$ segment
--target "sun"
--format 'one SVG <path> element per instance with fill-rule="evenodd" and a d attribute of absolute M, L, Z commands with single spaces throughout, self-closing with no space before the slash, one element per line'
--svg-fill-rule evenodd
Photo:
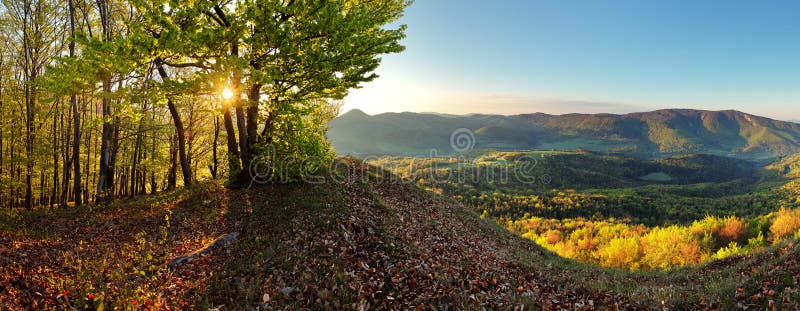
<path fill-rule="evenodd" d="M 234 94 L 233 94 L 232 90 L 227 87 L 225 87 L 222 93 L 222 97 L 227 100 L 232 98 Z"/>

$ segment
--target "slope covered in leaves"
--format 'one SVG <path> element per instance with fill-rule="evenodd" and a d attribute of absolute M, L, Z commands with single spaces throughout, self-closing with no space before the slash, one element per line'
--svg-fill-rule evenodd
<path fill-rule="evenodd" d="M 342 308 L 347 309 L 449 308 L 478 309 L 482 307 L 512 309 L 524 305 L 546 309 L 646 309 L 663 307 L 726 309 L 739 305 L 745 306 L 797 308 L 800 273 L 800 247 L 790 243 L 744 257 L 734 257 L 693 268 L 645 274 L 595 268 L 562 259 L 446 200 L 402 183 L 390 182 L 389 174 L 351 159 L 344 159 L 332 178 L 323 183 L 261 186 L 246 190 L 229 190 L 212 186 L 131 201 L 93 210 L 60 210 L 25 213 L 4 211 L 0 220 L 0 306 L 16 309 L 37 308 L 112 308 L 173 309 L 218 307 L 223 310 L 260 309 Z M 165 265 L 169 260 L 196 249 L 227 231 L 241 233 L 230 248 L 219 249 L 170 271 Z"/>

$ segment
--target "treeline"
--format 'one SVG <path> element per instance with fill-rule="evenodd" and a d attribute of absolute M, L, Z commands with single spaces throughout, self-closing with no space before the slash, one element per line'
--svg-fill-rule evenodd
<path fill-rule="evenodd" d="M 654 161 L 647 161 L 616 156 L 587 153 L 545 152 L 494 152 L 464 159 L 453 157 L 430 158 L 386 157 L 370 161 L 416 183 L 423 187 L 456 198 L 488 216 L 503 221 L 532 216 L 548 218 L 625 218 L 634 223 L 651 226 L 667 224 L 688 224 L 707 215 L 753 217 L 773 212 L 781 206 L 794 207 L 796 203 L 787 201 L 791 190 L 786 188 L 757 189 L 766 181 L 779 183 L 782 177 L 773 176 L 745 161 L 702 155 L 688 155 Z M 640 178 L 654 172 L 667 172 L 673 180 L 661 182 L 644 180 Z"/>
<path fill-rule="evenodd" d="M 0 140 L 0 207 L 24 208 L 77 205 L 154 192 L 192 184 L 199 180 L 226 178 L 232 183 L 248 182 L 255 175 L 274 172 L 277 165 L 289 165 L 279 170 L 299 174 L 313 162 L 331 158 L 333 154 L 324 136 L 326 122 L 337 115 L 338 103 L 351 89 L 373 79 L 382 54 L 401 52 L 405 26 L 389 29 L 384 27 L 398 19 L 409 2 L 404 0 L 360 1 L 213 1 L 3 0 L 0 9 Z M 293 161 L 278 161 L 279 156 Z"/>
<path fill-rule="evenodd" d="M 757 192 L 748 194 L 731 196 L 722 196 L 718 198 L 680 196 L 665 192 L 647 191 L 650 189 L 632 189 L 624 191 L 609 190 L 596 193 L 577 192 L 573 190 L 554 190 L 536 195 L 510 194 L 497 191 L 487 192 L 465 191 L 449 187 L 446 193 L 457 193 L 455 197 L 491 217 L 502 220 L 509 220 L 532 216 L 557 219 L 585 217 L 590 218 L 609 218 L 628 219 L 633 223 L 651 226 L 667 224 L 686 224 L 709 215 L 720 216 L 754 217 L 775 211 L 784 201 L 783 191 L 767 192 Z"/>
<path fill-rule="evenodd" d="M 624 188 L 654 184 L 665 185 L 686 185 L 690 184 L 730 182 L 740 180 L 749 185 L 758 180 L 760 173 L 753 163 L 744 160 L 708 155 L 683 155 L 651 161 L 611 154 L 604 154 L 580 151 L 576 152 L 547 151 L 493 152 L 472 151 L 476 154 L 445 157 L 423 158 L 401 157 L 384 157 L 370 160 L 370 162 L 390 169 L 394 172 L 411 179 L 424 179 L 432 183 L 443 183 L 453 181 L 479 188 L 494 187 L 508 191 L 531 191 L 539 189 L 559 189 Z M 665 174 L 668 179 L 655 181 L 647 179 L 648 174 Z M 530 186 L 544 183 L 546 187 L 533 188 Z"/>

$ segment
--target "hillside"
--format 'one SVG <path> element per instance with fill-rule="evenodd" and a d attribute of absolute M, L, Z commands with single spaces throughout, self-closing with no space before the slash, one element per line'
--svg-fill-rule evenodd
<path fill-rule="evenodd" d="M 748 158 L 767 158 L 779 155 L 787 155 L 800 151 L 800 124 L 769 119 L 733 110 L 711 111 L 680 109 L 671 109 L 621 115 L 607 114 L 577 114 L 551 115 L 540 113 L 507 116 L 493 115 L 476 115 L 454 116 L 413 113 L 387 113 L 371 116 L 357 110 L 346 113 L 331 121 L 328 137 L 339 154 L 367 155 L 428 155 L 431 149 L 436 149 L 440 154 L 453 152 L 449 144 L 450 134 L 458 128 L 467 128 L 474 132 L 475 148 L 489 148 L 503 150 L 518 150 L 537 149 L 609 151 L 622 152 L 643 156 L 700 153 L 741 156 Z"/>
<path fill-rule="evenodd" d="M 388 173 L 346 158 L 337 173 L 342 183 L 272 185 L 240 190 L 227 190 L 213 185 L 118 203 L 107 208 L 2 212 L 0 219 L 0 306 L 16 308 L 95 308 L 102 304 L 106 308 L 262 309 L 338 308 L 349 309 L 410 308 L 509 309 L 521 304 L 543 309 L 671 308 L 684 309 L 730 309 L 736 306 L 797 308 L 800 267 L 800 247 L 790 242 L 758 253 L 711 262 L 703 266 L 663 272 L 635 273 L 586 266 L 561 258 L 483 219 L 449 200 L 403 184 L 392 183 L 378 177 Z M 216 250 L 171 271 L 165 264 L 229 231 L 241 233 L 229 248 Z M 355 174 L 343 177 L 346 170 Z"/>

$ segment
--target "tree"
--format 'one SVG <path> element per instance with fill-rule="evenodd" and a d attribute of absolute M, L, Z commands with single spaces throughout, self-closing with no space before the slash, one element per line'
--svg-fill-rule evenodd
<path fill-rule="evenodd" d="M 731 216 L 727 217 L 723 220 L 723 225 L 718 234 L 723 245 L 727 245 L 732 242 L 741 241 L 745 236 L 748 231 L 747 224 L 742 220 L 736 217 Z"/>
<path fill-rule="evenodd" d="M 230 106 L 223 105 L 223 116 L 228 139 L 229 156 L 240 156 L 241 166 L 240 180 L 252 179 L 248 167 L 257 155 L 268 153 L 274 143 L 289 135 L 294 128 L 287 126 L 299 117 L 315 114 L 317 110 L 328 110 L 331 102 L 345 97 L 349 90 L 376 78 L 374 71 L 380 63 L 380 54 L 401 52 L 404 48 L 398 41 L 404 37 L 405 25 L 391 30 L 382 27 L 397 20 L 410 2 L 406 0 L 361 1 L 355 0 L 315 1 L 274 0 L 252 1 L 231 1 L 224 4 L 199 1 L 187 6 L 171 7 L 168 1 L 137 1 L 131 2 L 143 15 L 140 34 L 148 34 L 156 40 L 146 39 L 140 35 L 136 45 L 146 46 L 151 56 L 168 55 L 160 60 L 162 65 L 198 69 L 194 74 L 206 75 L 204 81 L 212 81 L 203 86 L 209 91 L 221 91 L 220 84 L 229 85 L 234 93 Z M 231 105 L 236 113 L 237 136 L 229 110 Z M 302 150 L 307 156 L 315 150 Z M 237 171 L 240 167 L 232 166 L 229 171 Z"/>
<path fill-rule="evenodd" d="M 115 119 L 112 115 L 113 111 L 111 99 L 112 87 L 112 76 L 114 72 L 110 70 L 100 70 L 98 72 L 102 81 L 102 95 L 101 99 L 102 107 L 102 120 L 103 120 L 100 149 L 99 178 L 97 188 L 97 192 L 105 200 L 113 200 L 115 181 L 115 173 L 118 130 L 118 126 Z M 102 31 L 101 41 L 107 43 L 111 41 L 114 35 L 113 22 L 111 11 L 111 6 L 107 0 L 96 0 Z"/>
<path fill-rule="evenodd" d="M 600 258 L 600 264 L 604 266 L 620 268 L 628 268 L 636 271 L 639 267 L 642 254 L 640 247 L 640 242 L 638 237 L 619 237 L 613 239 L 606 245 L 605 245 L 598 250 L 598 254 Z"/>
<path fill-rule="evenodd" d="M 74 181 L 73 186 L 74 190 L 74 201 L 76 206 L 80 206 L 82 203 L 81 169 L 80 168 L 80 151 L 81 129 L 81 121 L 78 106 L 76 93 L 73 91 L 70 95 L 70 104 L 73 116 L 73 129 L 74 133 L 73 140 L 73 154 L 71 160 L 71 164 L 74 170 Z M 76 34 L 75 31 L 75 7 L 74 0 L 69 0 L 68 5 L 69 11 L 70 29 L 69 57 L 75 57 Z M 66 204 L 66 195 L 63 200 Z M 65 173 L 68 171 L 68 167 Z"/>
<path fill-rule="evenodd" d="M 13 1 L 7 0 L 3 2 L 8 21 L 12 26 L 3 28 L 10 33 L 4 35 L 17 45 L 11 48 L 16 50 L 17 67 L 21 72 L 21 76 L 24 102 L 25 138 L 24 142 L 25 156 L 25 207 L 29 209 L 33 208 L 35 204 L 33 180 L 37 161 L 39 154 L 36 149 L 37 143 L 37 132 L 39 125 L 38 113 L 40 98 L 40 89 L 36 82 L 43 72 L 45 66 L 59 51 L 60 28 L 57 21 L 58 7 L 52 2 L 44 0 L 33 0 Z M 44 174 L 39 174 L 41 182 L 40 189 L 44 186 Z M 43 202 L 43 195 L 39 201 Z"/>

